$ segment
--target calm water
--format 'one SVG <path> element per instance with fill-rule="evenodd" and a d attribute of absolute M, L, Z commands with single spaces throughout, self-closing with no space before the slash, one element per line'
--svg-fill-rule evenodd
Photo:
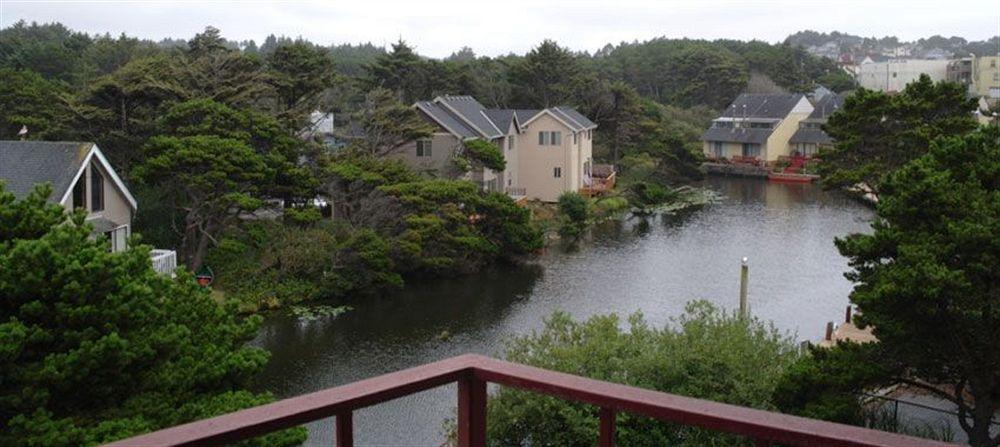
<path fill-rule="evenodd" d="M 408 283 L 407 289 L 357 306 L 355 310 L 335 319 L 301 322 L 280 313 L 267 318 L 256 343 L 273 354 L 260 386 L 282 398 L 293 396 L 468 352 L 501 355 L 505 338 L 540 329 L 546 316 L 559 309 L 581 318 L 596 314 L 642 312 L 651 323 L 662 325 L 681 312 L 686 301 L 702 298 L 731 309 L 738 305 L 739 258 L 750 257 L 750 311 L 803 340 L 821 338 L 826 322 L 842 318 L 851 284 L 841 275 L 848 267 L 831 242 L 834 237 L 867 230 L 872 211 L 848 199 L 825 193 L 813 185 L 783 185 L 752 179 L 712 178 L 704 184 L 725 196 L 722 202 L 682 216 L 609 222 L 595 230 L 594 241 L 573 254 L 552 250 L 533 267 L 492 271 L 456 279 Z M 455 387 L 443 387 L 355 412 L 355 434 L 358 445 L 438 446 L 444 441 L 443 422 L 454 415 Z M 311 424 L 309 445 L 333 445 L 333 419 Z"/>

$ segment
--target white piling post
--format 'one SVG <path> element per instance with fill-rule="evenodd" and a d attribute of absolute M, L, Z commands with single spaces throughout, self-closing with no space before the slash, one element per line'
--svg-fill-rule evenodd
<path fill-rule="evenodd" d="M 741 318 L 748 318 L 748 270 L 749 270 L 747 257 L 743 257 L 741 264 L 740 289 L 739 306 L 739 314 Z"/>

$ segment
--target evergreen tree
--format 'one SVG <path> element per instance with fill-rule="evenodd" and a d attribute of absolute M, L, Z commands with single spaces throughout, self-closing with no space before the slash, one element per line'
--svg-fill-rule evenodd
<path fill-rule="evenodd" d="M 992 447 L 1000 444 L 1000 435 L 990 435 L 991 420 L 1000 408 L 1000 290 L 1000 196 L 1000 127 L 993 125 L 963 136 L 937 138 L 922 155 L 889 175 L 880 186 L 880 198 L 872 234 L 856 234 L 836 241 L 839 251 L 849 258 L 852 271 L 846 276 L 856 284 L 850 298 L 860 312 L 857 321 L 863 327 L 872 326 L 879 354 L 870 358 L 895 374 L 895 380 L 951 401 L 957 406 L 960 426 L 968 433 L 970 444 L 977 447 Z"/>
<path fill-rule="evenodd" d="M 835 141 L 834 148 L 821 152 L 819 169 L 825 187 L 863 187 L 879 197 L 883 177 L 925 153 L 934 139 L 943 136 L 962 135 L 976 128 L 977 124 L 971 113 L 976 107 L 975 100 L 968 97 L 963 85 L 943 81 L 935 83 L 926 75 L 921 75 L 920 79 L 909 84 L 900 94 L 891 96 L 882 92 L 860 89 L 846 99 L 843 107 L 831 116 L 823 128 Z"/>
<path fill-rule="evenodd" d="M 391 91 L 383 88 L 376 88 L 367 95 L 363 106 L 354 118 L 362 134 L 351 143 L 355 148 L 371 156 L 382 157 L 392 154 L 404 145 L 418 139 L 431 136 L 433 129 L 421 118 L 416 110 L 399 102 Z"/>
<path fill-rule="evenodd" d="M 327 50 L 301 42 L 280 46 L 266 57 L 268 71 L 267 82 L 273 87 L 277 100 L 277 117 L 291 129 L 297 130 L 305 127 L 309 114 L 317 108 L 323 91 L 334 86 L 336 75 L 334 61 Z"/>
<path fill-rule="evenodd" d="M 571 103 L 572 91 L 570 85 L 571 81 L 579 74 L 582 68 L 574 55 L 567 49 L 559 46 L 555 41 L 545 40 L 522 59 L 512 65 L 510 71 L 510 82 L 514 87 L 513 92 L 514 102 L 517 106 L 527 108 L 544 108 Z"/>
<path fill-rule="evenodd" d="M 52 188 L 41 187 L 19 202 L 0 185 L 0 297 L 0 396 L 0 445 L 76 446 L 106 442 L 268 402 L 271 397 L 246 391 L 246 387 L 267 361 L 267 352 L 246 345 L 256 334 L 260 318 L 238 319 L 231 310 L 220 307 L 183 271 L 177 280 L 153 272 L 147 247 L 135 247 L 120 253 L 110 253 L 104 238 L 92 238 L 83 212 L 67 214 L 60 205 L 46 202 Z M 262 444 L 292 445 L 304 441 L 304 430 L 299 429 L 270 435 Z"/>

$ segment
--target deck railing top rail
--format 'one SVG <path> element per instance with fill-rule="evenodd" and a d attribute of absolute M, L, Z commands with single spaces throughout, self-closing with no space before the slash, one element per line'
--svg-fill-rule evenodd
<path fill-rule="evenodd" d="M 940 446 L 949 444 L 891 433 L 674 395 L 507 362 L 478 355 L 468 354 L 208 419 L 185 424 L 113 443 L 113 446 L 203 445 L 232 442 L 257 436 L 319 419 L 336 416 L 337 446 L 352 446 L 351 414 L 355 410 L 453 382 L 458 382 L 458 442 L 460 446 L 485 446 L 486 408 L 486 382 L 494 383 L 594 405 L 600 407 L 600 445 L 609 446 L 614 444 L 614 414 L 621 411 L 643 415 L 664 421 L 693 426 L 750 437 L 765 445 L 774 442 L 790 445 L 829 446 Z"/>

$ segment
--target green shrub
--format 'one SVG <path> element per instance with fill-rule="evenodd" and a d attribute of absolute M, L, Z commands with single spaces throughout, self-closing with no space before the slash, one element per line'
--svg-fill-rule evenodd
<path fill-rule="evenodd" d="M 506 166 L 505 158 L 501 150 L 494 144 L 484 140 L 477 139 L 464 142 L 468 157 L 471 161 L 476 162 L 494 171 L 503 171 Z"/>
<path fill-rule="evenodd" d="M 558 200 L 558 209 L 562 216 L 562 221 L 559 232 L 564 237 L 576 238 L 585 230 L 589 217 L 588 200 L 575 191 L 571 191 L 562 193 Z"/>
<path fill-rule="evenodd" d="M 757 319 L 741 319 L 704 301 L 688 303 L 685 313 L 670 326 L 659 329 L 650 327 L 639 313 L 629 318 L 629 330 L 622 330 L 620 320 L 616 315 L 596 316 L 580 323 L 561 313 L 552 314 L 541 333 L 512 339 L 507 348 L 506 358 L 511 361 L 633 386 L 762 409 L 773 409 L 771 398 L 780 375 L 798 358 L 798 351 L 792 339 Z M 542 439 L 542 445 L 591 445 L 598 436 L 598 408 L 530 392 L 503 388 L 489 401 L 489 438 L 501 445 L 529 445 Z M 729 435 L 660 422 L 646 417 L 619 412 L 617 441 L 622 445 L 736 445 L 749 443 Z"/>

